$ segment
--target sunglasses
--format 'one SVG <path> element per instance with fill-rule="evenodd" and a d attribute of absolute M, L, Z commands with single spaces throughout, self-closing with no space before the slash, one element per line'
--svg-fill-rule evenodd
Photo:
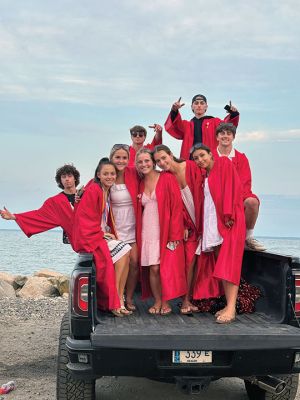
<path fill-rule="evenodd" d="M 112 147 L 111 151 L 115 151 L 121 149 L 125 150 L 125 151 L 129 152 L 130 149 L 129 145 L 125 144 L 116 144 Z"/>
<path fill-rule="evenodd" d="M 145 136 L 145 132 L 139 131 L 140 132 L 135 132 L 131 133 L 131 136 L 136 137 L 141 137 Z"/>
<path fill-rule="evenodd" d="M 196 150 L 202 148 L 203 148 L 203 144 L 201 143 L 196 143 L 195 146 L 194 144 L 190 150 L 190 154 L 191 154 Z"/>

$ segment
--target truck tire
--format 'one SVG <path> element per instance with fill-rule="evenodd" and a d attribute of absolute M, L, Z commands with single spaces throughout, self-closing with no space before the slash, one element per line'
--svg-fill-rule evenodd
<path fill-rule="evenodd" d="M 57 385 L 56 390 L 57 396 L 57 400 L 95 400 L 95 380 L 87 381 L 74 379 L 67 368 L 67 364 L 69 360 L 68 353 L 66 347 L 66 339 L 70 334 L 70 330 L 68 312 L 62 317 L 60 332 L 58 353 L 57 370 Z"/>
<path fill-rule="evenodd" d="M 289 375 L 285 375 L 275 376 L 283 380 L 286 382 L 286 389 L 282 393 L 278 395 L 274 395 L 269 393 L 255 385 L 250 383 L 250 382 L 245 380 L 245 386 L 249 400 L 294 400 L 296 396 L 298 386 L 299 376 L 298 374 L 293 374 Z"/>

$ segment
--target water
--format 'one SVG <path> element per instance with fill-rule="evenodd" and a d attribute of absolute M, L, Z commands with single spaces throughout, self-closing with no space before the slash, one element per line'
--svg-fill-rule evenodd
<path fill-rule="evenodd" d="M 72 271 L 76 259 L 76 255 L 72 250 L 71 246 L 62 243 L 62 231 L 50 231 L 34 236 L 29 239 L 20 230 L 0 230 L 0 271 L 5 271 L 15 274 L 30 275 L 39 270 L 45 268 L 68 274 Z M 300 257 L 300 238 L 275 238 L 266 237 L 258 239 L 265 244 L 269 252 Z"/>
<path fill-rule="evenodd" d="M 28 239 L 21 230 L 0 230 L 0 271 L 4 271 L 15 274 L 30 275 L 41 269 L 49 269 L 67 274 L 71 272 L 75 263 L 76 258 L 76 254 L 69 245 L 62 243 L 62 231 L 49 231 L 41 234 L 35 235 Z"/>

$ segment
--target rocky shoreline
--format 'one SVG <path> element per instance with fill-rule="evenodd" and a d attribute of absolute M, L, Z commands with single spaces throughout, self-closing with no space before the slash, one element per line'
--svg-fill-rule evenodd
<path fill-rule="evenodd" d="M 69 277 L 61 273 L 45 269 L 42 269 L 31 276 L 19 275 L 15 275 L 5 272 L 0 272 L 0 298 L 17 298 L 15 297 L 33 299 L 45 298 L 62 297 L 67 297 L 69 293 Z"/>

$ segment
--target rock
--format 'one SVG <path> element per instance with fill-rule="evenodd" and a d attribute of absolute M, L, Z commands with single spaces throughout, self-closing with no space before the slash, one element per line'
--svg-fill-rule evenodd
<path fill-rule="evenodd" d="M 67 276 L 61 275 L 63 276 L 56 277 L 52 277 L 48 278 L 51 283 L 56 287 L 59 292 L 59 293 L 61 296 L 65 293 L 69 293 L 69 279 Z"/>
<path fill-rule="evenodd" d="M 28 277 L 20 275 L 15 275 L 5 272 L 0 272 L 0 281 L 4 281 L 8 283 L 13 286 L 13 287 L 16 291 L 19 287 L 24 285 Z"/>
<path fill-rule="evenodd" d="M 39 277 L 46 277 L 44 278 L 56 277 L 65 276 L 61 273 L 56 271 L 52 271 L 47 269 L 43 269 L 39 271 L 34 273 L 34 276 Z"/>
<path fill-rule="evenodd" d="M 44 277 L 40 277 L 34 276 L 33 277 L 29 277 L 22 289 L 18 292 L 18 296 L 24 298 L 36 298 L 51 297 L 55 297 L 60 294 L 59 293 L 56 287 L 54 287 L 48 279 Z"/>
<path fill-rule="evenodd" d="M 19 275 L 15 275 L 14 280 L 14 284 L 15 282 L 14 286 L 15 290 L 20 289 L 18 288 L 23 287 L 28 279 L 28 277 L 27 276 Z M 16 286 L 18 287 L 15 287 Z"/>
<path fill-rule="evenodd" d="M 8 283 L 12 286 L 13 286 L 14 279 L 14 275 L 11 274 L 6 272 L 0 272 L 0 281 L 4 281 Z"/>
<path fill-rule="evenodd" d="M 7 282 L 3 280 L 1 280 L 0 283 L 0 298 L 4 298 L 6 297 L 11 298 L 15 298 L 16 296 L 15 291 L 12 285 Z"/>

